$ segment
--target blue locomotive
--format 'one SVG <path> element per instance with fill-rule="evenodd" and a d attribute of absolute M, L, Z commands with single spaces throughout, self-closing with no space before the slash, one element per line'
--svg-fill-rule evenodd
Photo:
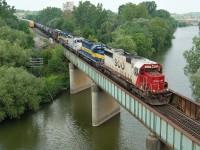
<path fill-rule="evenodd" d="M 103 64 L 104 60 L 104 49 L 108 47 L 107 46 L 94 42 L 95 41 L 90 41 L 86 39 L 82 40 L 82 51 L 79 52 L 86 57 L 92 59 L 90 60 L 96 63 L 102 62 Z"/>

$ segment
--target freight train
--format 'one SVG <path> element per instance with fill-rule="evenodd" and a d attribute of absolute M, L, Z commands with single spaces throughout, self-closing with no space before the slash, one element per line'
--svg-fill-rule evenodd
<path fill-rule="evenodd" d="M 105 45 L 79 37 L 73 36 L 68 33 L 65 33 L 60 30 L 51 28 L 36 22 L 34 22 L 34 26 L 43 32 L 48 35 L 56 41 L 60 43 L 66 48 L 71 51 L 79 57 L 90 64 L 97 69 L 114 80 L 116 82 L 131 92 L 136 96 L 148 103 L 152 105 L 165 105 L 169 103 L 172 98 L 172 94 L 168 88 L 168 84 L 165 80 L 165 76 L 162 72 L 162 67 L 160 64 L 145 58 L 127 53 L 122 49 L 113 49 L 109 48 Z"/>

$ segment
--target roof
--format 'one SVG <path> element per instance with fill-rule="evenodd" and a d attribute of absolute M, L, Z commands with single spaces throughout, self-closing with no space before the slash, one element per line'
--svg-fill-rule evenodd
<path fill-rule="evenodd" d="M 148 59 L 144 58 L 145 59 L 141 59 L 137 61 L 134 65 L 136 68 L 141 68 L 143 65 L 148 64 L 157 64 L 157 63 Z M 132 62 L 132 61 L 131 60 L 131 62 Z"/>

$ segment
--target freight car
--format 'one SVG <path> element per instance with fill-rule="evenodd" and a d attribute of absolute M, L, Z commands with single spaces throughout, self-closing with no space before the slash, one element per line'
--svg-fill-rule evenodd
<path fill-rule="evenodd" d="M 131 55 L 125 52 L 121 49 L 110 49 L 105 45 L 100 44 L 93 41 L 88 40 L 81 37 L 74 37 L 69 34 L 68 35 L 57 29 L 52 29 L 39 23 L 35 23 L 35 27 L 39 29 L 54 39 L 54 40 L 59 42 L 65 47 L 81 58 L 88 62 L 97 69 L 103 73 L 110 77 L 124 87 L 129 90 L 134 94 L 138 96 L 146 102 L 152 105 L 163 105 L 168 104 L 173 94 L 169 91 L 167 82 L 165 82 L 165 77 L 162 73 L 162 66 L 159 64 L 148 59 L 137 56 Z"/>

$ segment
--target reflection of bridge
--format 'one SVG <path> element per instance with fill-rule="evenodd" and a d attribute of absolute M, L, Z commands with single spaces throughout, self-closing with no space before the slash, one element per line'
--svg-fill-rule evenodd
<path fill-rule="evenodd" d="M 71 93 L 75 93 L 87 88 L 91 86 L 92 98 L 92 126 L 98 126 L 120 112 L 120 105 L 122 106 L 135 117 L 143 124 L 152 132 L 147 138 L 147 150 L 158 150 L 162 149 L 162 142 L 174 149 L 185 150 L 200 150 L 200 123 L 194 120 L 194 118 L 200 120 L 200 105 L 192 101 L 188 100 L 182 96 L 176 93 L 172 100 L 172 104 L 164 106 L 157 107 L 153 107 L 145 103 L 140 99 L 136 97 L 113 81 L 111 79 L 100 72 L 68 50 L 65 49 L 64 52 L 65 57 L 70 61 L 69 65 L 70 71 L 70 89 Z"/>
<path fill-rule="evenodd" d="M 197 19 L 178 19 L 176 20 L 180 23 L 181 22 L 186 23 L 192 25 L 197 26 L 199 22 Z"/>

